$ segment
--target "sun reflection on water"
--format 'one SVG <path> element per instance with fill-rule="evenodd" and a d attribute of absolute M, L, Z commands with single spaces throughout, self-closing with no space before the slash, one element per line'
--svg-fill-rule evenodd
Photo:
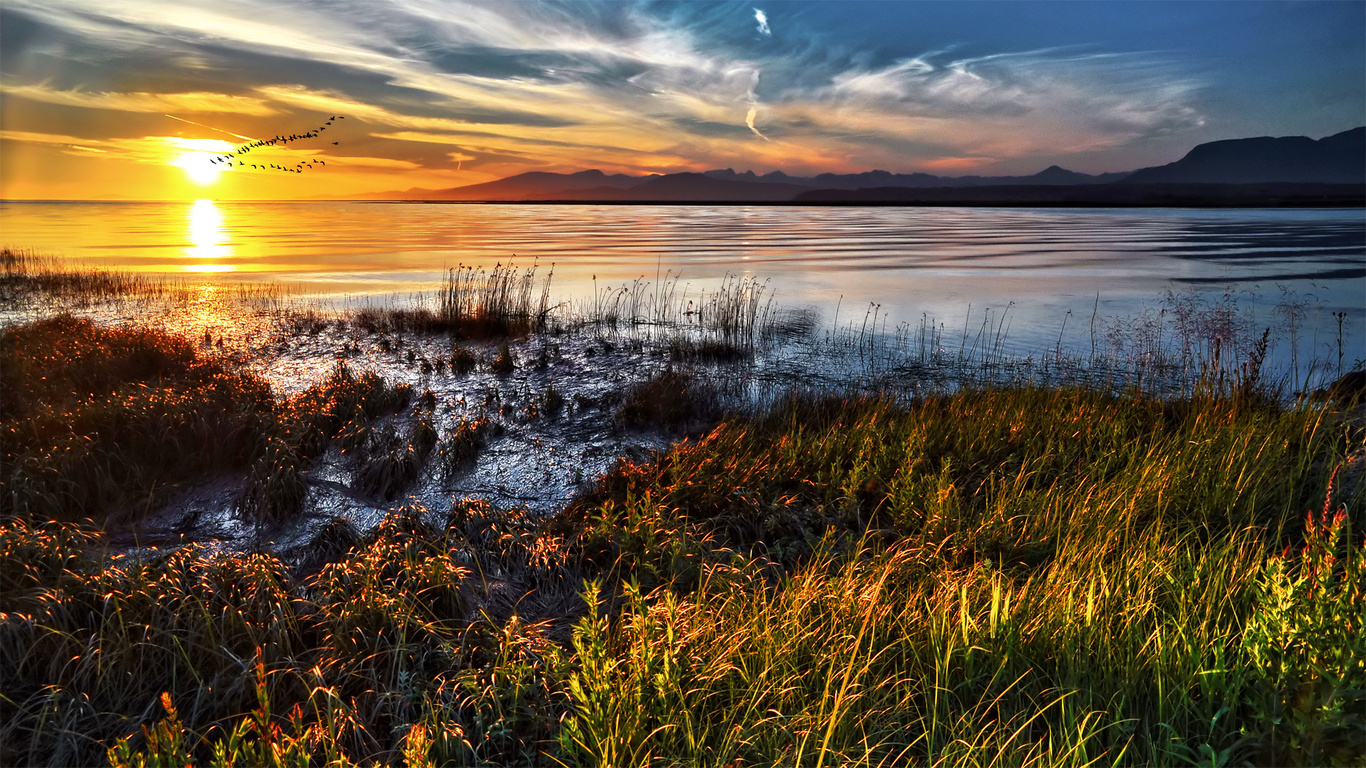
<path fill-rule="evenodd" d="M 187 223 L 187 234 L 190 245 L 186 250 L 185 258 L 193 260 L 198 263 L 185 266 L 184 270 L 190 272 L 225 272 L 236 271 L 236 266 L 222 261 L 233 256 L 233 247 L 224 243 L 223 222 L 221 213 L 213 201 L 200 198 L 189 207 Z"/>

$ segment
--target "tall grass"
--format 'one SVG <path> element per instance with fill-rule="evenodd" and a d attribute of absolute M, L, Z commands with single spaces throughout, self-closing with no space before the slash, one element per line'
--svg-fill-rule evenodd
<path fill-rule="evenodd" d="M 420 751 L 420 764 L 537 761 L 563 709 L 557 653 L 536 626 L 495 627 L 478 617 L 469 567 L 455 529 L 431 528 L 412 510 L 392 515 L 345 558 L 302 580 L 293 579 L 278 559 L 268 555 L 233 555 L 195 546 L 147 560 L 132 556 L 89 557 L 100 537 L 69 526 L 14 521 L 0 525 L 0 645 L 7 662 L 0 666 L 0 763 L 29 765 L 156 764 L 167 759 L 225 766 L 386 762 Z"/>
<path fill-rule="evenodd" d="M 645 466 L 624 466 L 565 516 L 581 529 L 581 554 L 627 584 L 618 619 L 589 618 L 575 632 L 580 667 L 571 687 L 579 705 L 562 733 L 562 747 L 585 762 L 604 764 L 1113 764 L 1359 763 L 1360 685 L 1366 681 L 1366 654 L 1357 638 L 1366 607 L 1360 542 L 1362 487 L 1327 491 L 1333 467 L 1362 442 L 1323 413 L 1222 400 L 1175 402 L 1115 398 L 1088 390 L 1022 390 L 966 393 L 897 405 L 884 399 L 806 404 L 756 423 L 728 425 Z M 1331 521 L 1305 526 L 1304 511 L 1326 504 Z M 1266 621 L 1280 628 L 1270 643 L 1259 634 Z M 1306 543 L 1301 555 L 1279 554 L 1296 541 Z"/>
<path fill-rule="evenodd" d="M 66 520 L 113 515 L 130 519 L 159 501 L 172 484 L 215 472 L 241 469 L 249 460 L 259 432 L 259 422 L 271 408 L 270 390 L 264 382 L 203 354 L 187 339 L 151 330 L 129 328 L 109 329 L 65 315 L 0 332 L 0 491 L 5 499 L 3 515 Z"/>
<path fill-rule="evenodd" d="M 456 505 L 443 528 L 418 509 L 392 515 L 371 535 L 310 575 L 295 575 L 272 555 L 235 556 L 194 547 L 151 558 L 101 555 L 100 533 L 15 519 L 0 527 L 0 652 L 17 661 L 0 669 L 0 761 L 82 763 L 148 764 L 178 756 L 218 764 L 408 760 L 409 764 L 826 765 L 1360 764 L 1361 691 L 1366 688 L 1366 563 L 1360 539 L 1363 485 L 1333 467 L 1361 460 L 1362 434 L 1330 411 L 1219 397 L 1168 401 L 1074 389 L 1020 388 L 897 401 L 883 398 L 794 402 L 762 418 L 732 421 L 643 465 L 624 464 L 562 514 L 543 525 L 472 502 Z M 552 643 L 550 625 L 524 622 L 516 614 L 591 578 L 571 643 Z M 500 583 L 527 590 L 526 603 L 500 603 Z"/>
<path fill-rule="evenodd" d="M 492 269 L 484 270 L 462 265 L 450 270 L 438 295 L 436 315 L 441 321 L 459 329 L 467 335 L 478 337 L 522 335 L 530 331 L 544 329 L 552 309 L 549 298 L 549 288 L 553 273 L 553 265 L 538 287 L 536 276 L 538 264 L 522 270 L 510 264 L 496 264 Z"/>

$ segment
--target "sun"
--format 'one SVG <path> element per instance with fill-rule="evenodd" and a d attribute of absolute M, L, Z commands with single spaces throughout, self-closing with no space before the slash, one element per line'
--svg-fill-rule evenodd
<path fill-rule="evenodd" d="M 185 153 L 179 156 L 173 164 L 183 169 L 190 180 L 199 185 L 204 186 L 212 185 L 218 181 L 222 172 L 218 165 L 212 162 L 214 156 L 209 154 L 197 153 Z"/>
<path fill-rule="evenodd" d="M 190 181 L 199 186 L 209 186 L 218 182 L 225 166 L 213 161 L 217 158 L 233 151 L 233 145 L 220 140 L 177 137 L 164 137 L 160 139 L 167 145 L 166 162 L 171 165 L 182 169 Z"/>

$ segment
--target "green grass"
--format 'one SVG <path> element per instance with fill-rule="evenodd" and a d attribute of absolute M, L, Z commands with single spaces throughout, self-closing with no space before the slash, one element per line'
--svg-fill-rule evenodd
<path fill-rule="evenodd" d="M 1086 391 L 1016 389 L 967 393 L 898 405 L 878 399 L 800 404 L 753 423 L 729 424 L 649 465 L 623 467 L 569 512 L 583 557 L 630 586 L 600 594 L 620 603 L 617 617 L 587 619 L 575 633 L 579 669 L 570 686 L 578 704 L 561 738 L 568 753 L 589 764 L 935 765 L 1236 764 L 1359 764 L 1366 672 L 1366 562 L 1360 544 L 1362 488 L 1327 491 L 1334 468 L 1360 440 L 1322 412 L 1227 400 L 1163 402 L 1109 397 Z"/>

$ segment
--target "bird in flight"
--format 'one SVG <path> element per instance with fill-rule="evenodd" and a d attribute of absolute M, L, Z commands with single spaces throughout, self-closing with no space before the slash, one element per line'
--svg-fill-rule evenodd
<path fill-rule="evenodd" d="M 302 162 L 291 168 L 276 164 L 258 163 L 250 164 L 241 159 L 254 150 L 266 147 L 281 147 L 290 143 L 306 139 L 316 138 L 336 120 L 344 119 L 345 115 L 333 115 L 321 125 L 314 129 L 300 133 L 279 134 L 269 139 L 253 140 L 236 147 L 230 152 L 210 158 L 211 163 L 230 168 L 234 166 L 233 160 L 237 160 L 237 167 L 265 170 L 272 169 L 284 172 L 302 173 L 305 168 L 314 168 L 318 165 L 327 165 L 323 160 L 316 161 L 310 160 L 306 163 Z M 339 146 L 339 141 L 333 141 L 332 146 Z"/>

